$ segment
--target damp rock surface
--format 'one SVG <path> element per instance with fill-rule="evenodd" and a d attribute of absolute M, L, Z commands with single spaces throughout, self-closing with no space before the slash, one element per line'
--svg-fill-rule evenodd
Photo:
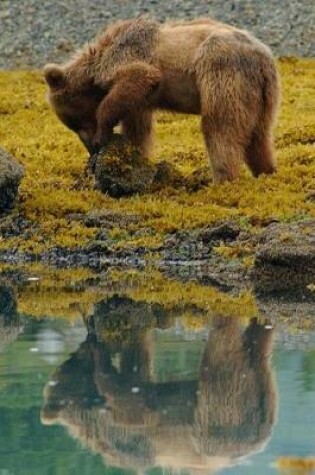
<path fill-rule="evenodd" d="M 256 287 L 259 292 L 273 293 L 279 291 L 308 292 L 308 287 L 314 283 L 315 279 L 315 220 L 307 220 L 307 221 L 288 224 L 273 224 L 268 226 L 262 238 L 262 243 L 258 248 L 256 254 L 253 273 L 253 277 Z"/>
<path fill-rule="evenodd" d="M 153 182 L 155 174 L 155 168 L 150 162 L 141 155 L 140 151 L 130 145 L 126 139 L 121 135 L 115 134 L 110 143 L 106 146 L 97 154 L 91 157 L 90 162 L 90 166 L 95 175 L 96 187 L 113 197 L 119 197 L 146 192 L 151 186 Z"/>
<path fill-rule="evenodd" d="M 120 134 L 114 134 L 109 144 L 103 147 L 101 151 L 90 157 L 89 164 L 90 170 L 94 172 L 96 187 L 104 193 L 116 198 L 157 191 L 162 188 L 168 186 L 175 187 L 187 185 L 184 178 L 170 163 L 163 161 L 156 164 L 153 163 L 141 154 L 140 150 L 130 144 L 126 138 Z"/>

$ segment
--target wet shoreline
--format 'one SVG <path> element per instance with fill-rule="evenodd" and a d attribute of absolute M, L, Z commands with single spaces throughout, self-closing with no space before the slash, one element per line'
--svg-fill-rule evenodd
<path fill-rule="evenodd" d="M 313 219 L 289 224 L 271 223 L 257 235 L 243 230 L 233 221 L 221 222 L 209 227 L 190 231 L 179 231 L 167 236 L 162 245 L 154 249 L 143 246 L 128 247 L 119 249 L 108 238 L 103 220 L 99 233 L 99 239 L 91 241 L 88 245 L 70 249 L 65 247 L 54 247 L 41 253 L 36 253 L 6 250 L 0 250 L 0 262 L 7 264 L 16 265 L 37 263 L 58 268 L 72 268 L 85 267 L 97 270 L 113 267 L 142 270 L 152 266 L 172 277 L 183 279 L 193 279 L 216 287 L 225 291 L 238 291 L 252 287 L 260 294 L 271 294 L 279 292 L 293 292 L 297 294 L 314 295 L 313 287 L 315 276 L 315 223 Z"/>

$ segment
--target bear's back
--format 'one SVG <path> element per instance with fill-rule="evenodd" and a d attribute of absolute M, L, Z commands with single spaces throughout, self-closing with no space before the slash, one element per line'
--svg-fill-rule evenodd
<path fill-rule="evenodd" d="M 158 42 L 157 40 L 154 56 L 155 61 L 163 68 L 174 66 L 182 70 L 191 70 L 196 60 L 203 45 L 212 41 L 210 39 L 219 39 L 226 44 L 226 48 L 235 51 L 240 50 L 242 52 L 247 49 L 252 51 L 256 50 L 266 55 L 270 55 L 269 49 L 262 43 L 248 32 L 226 24 L 209 19 L 201 19 L 189 22 L 167 23 L 161 25 L 159 29 Z"/>

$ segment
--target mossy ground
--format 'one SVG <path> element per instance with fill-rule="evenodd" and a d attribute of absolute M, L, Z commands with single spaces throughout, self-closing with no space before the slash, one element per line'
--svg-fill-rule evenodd
<path fill-rule="evenodd" d="M 315 179 L 315 105 L 314 100 L 315 60 L 286 59 L 278 61 L 283 85 L 283 101 L 276 133 L 276 144 L 279 172 L 272 176 L 262 176 L 255 180 L 246 169 L 242 170 L 241 178 L 234 183 L 214 186 L 210 184 L 195 192 L 166 188 L 159 192 L 119 199 L 110 198 L 91 188 L 78 186 L 87 163 L 87 153 L 74 134 L 67 130 L 55 117 L 45 100 L 45 86 L 40 72 L 0 72 L 0 145 L 15 156 L 26 168 L 26 175 L 20 187 L 20 201 L 14 213 L 22 214 L 33 223 L 36 230 L 30 238 L 14 237 L 0 242 L 0 248 L 26 250 L 38 252 L 56 245 L 71 247 L 85 244 L 95 236 L 96 230 L 72 219 L 68 215 L 108 209 L 122 213 L 132 213 L 140 216 L 139 224 L 131 223 L 122 229 L 116 229 L 113 233 L 119 244 L 125 246 L 134 245 L 134 239 L 139 240 L 139 232 L 133 237 L 134 232 L 143 229 L 141 244 L 154 247 L 160 243 L 166 233 L 176 230 L 199 228 L 219 220 L 232 218 L 243 224 L 258 226 L 267 219 L 274 218 L 284 221 L 298 219 L 315 215 L 314 199 Z M 155 161 L 166 160 L 174 164 L 184 176 L 207 166 L 207 160 L 201 135 L 198 117 L 161 113 L 157 115 Z"/>

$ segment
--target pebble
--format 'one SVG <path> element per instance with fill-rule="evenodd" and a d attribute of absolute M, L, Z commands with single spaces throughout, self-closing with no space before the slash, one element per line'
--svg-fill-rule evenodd
<path fill-rule="evenodd" d="M 140 388 L 138 387 L 132 387 L 131 392 L 134 394 L 138 394 L 140 392 Z"/>

